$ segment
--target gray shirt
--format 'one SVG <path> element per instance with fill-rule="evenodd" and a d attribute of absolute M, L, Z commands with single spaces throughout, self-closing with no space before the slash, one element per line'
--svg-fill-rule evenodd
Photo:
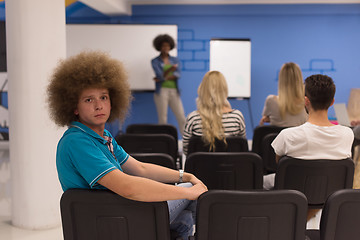
<path fill-rule="evenodd" d="M 298 126 L 306 122 L 308 117 L 308 116 L 305 110 L 305 106 L 304 109 L 299 114 L 293 115 L 289 113 L 286 113 L 284 119 L 281 118 L 280 110 L 279 107 L 277 97 L 276 95 L 269 95 L 266 99 L 262 115 L 264 116 L 268 116 L 270 120 L 270 125 L 274 125 L 283 127 L 287 127 Z"/>

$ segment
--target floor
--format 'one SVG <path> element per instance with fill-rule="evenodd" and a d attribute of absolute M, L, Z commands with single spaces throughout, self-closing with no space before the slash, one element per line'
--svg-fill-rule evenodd
<path fill-rule="evenodd" d="M 62 230 L 61 226 L 52 229 L 46 230 L 27 230 L 15 227 L 11 225 L 10 217 L 8 216 L 0 216 L 0 239 L 3 240 L 63 240 L 62 231 Z"/>
<path fill-rule="evenodd" d="M 61 226 L 52 229 L 46 230 L 27 230 L 15 227 L 11 223 L 11 217 L 10 208 L 11 204 L 10 199 L 10 173 L 9 175 L 10 170 L 9 166 L 8 155 L 2 153 L 0 156 L 0 240 L 5 240 L 63 240 L 62 231 Z M 318 229 L 321 212 L 319 212 L 316 217 L 309 221 L 306 228 L 313 229 Z M 356 164 L 355 174 L 354 181 L 354 188 L 360 189 L 360 164 Z M 356 162 L 359 162 L 360 158 L 356 157 Z M 357 156 L 359 156 L 360 148 L 357 151 Z M 0 149 L 1 151 L 1 144 Z"/>

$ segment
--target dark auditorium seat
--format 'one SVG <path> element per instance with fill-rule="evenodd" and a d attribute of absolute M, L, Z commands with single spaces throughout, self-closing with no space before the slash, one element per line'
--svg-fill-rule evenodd
<path fill-rule="evenodd" d="M 210 189 L 237 190 L 263 189 L 262 159 L 257 154 L 249 152 L 206 152 L 198 152 L 196 153 L 190 154 L 185 163 L 185 171 L 193 174 L 202 181 Z"/>
<path fill-rule="evenodd" d="M 248 143 L 246 138 L 238 136 L 227 136 L 226 139 L 226 145 L 223 141 L 219 140 L 215 140 L 215 151 L 213 152 L 247 152 L 248 150 Z M 193 153 L 198 152 L 210 152 L 210 147 L 204 143 L 201 137 L 199 136 L 192 136 L 189 141 L 188 148 L 187 156 L 188 156 Z"/>
<path fill-rule="evenodd" d="M 166 202 L 140 202 L 127 199 L 107 190 L 70 189 L 64 192 L 60 201 L 61 212 L 64 240 L 97 240 L 101 239 L 108 240 L 138 240 L 142 239 L 151 240 L 170 240 L 170 234 L 168 206 Z"/>
<path fill-rule="evenodd" d="M 309 208 L 313 208 L 317 209 L 321 208 L 329 195 L 338 190 L 343 189 L 349 189 L 353 187 L 354 168 L 354 164 L 351 158 L 340 160 L 302 160 L 285 156 L 280 159 L 275 177 L 275 189 L 293 189 L 304 193 L 308 200 Z"/>
<path fill-rule="evenodd" d="M 343 190 L 339 190 L 330 195 L 326 201 L 321 215 L 320 226 L 320 230 L 307 230 L 306 235 L 312 240 L 356 240 L 360 239 L 360 189 L 344 189 Z"/>
<path fill-rule="evenodd" d="M 305 240 L 305 235 L 306 222 L 307 202 L 306 197 L 301 192 L 292 190 L 254 191 L 240 191 L 210 190 L 200 196 L 198 200 L 195 239 L 198 240 L 294 240 Z"/>

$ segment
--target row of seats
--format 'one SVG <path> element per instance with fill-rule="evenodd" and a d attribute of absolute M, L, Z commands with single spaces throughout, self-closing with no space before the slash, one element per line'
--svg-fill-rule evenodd
<path fill-rule="evenodd" d="M 284 157 L 280 160 L 275 177 L 275 189 L 294 189 L 303 192 L 306 196 L 312 208 L 321 208 L 327 197 L 333 192 L 340 189 L 352 188 L 353 184 L 354 170 L 354 164 L 351 158 L 336 161 L 330 160 L 319 160 L 305 161 L 289 157 Z M 209 190 L 244 190 L 263 189 L 263 172 L 262 161 L 259 155 L 251 152 L 236 152 L 226 153 L 218 152 L 214 153 L 210 152 L 199 152 L 190 155 L 185 164 L 185 171 L 193 174 L 201 180 L 207 186 Z M 143 162 L 156 162 L 164 167 L 175 168 L 175 163 L 172 158 L 166 154 L 148 153 L 140 153 L 132 155 Z"/>
<path fill-rule="evenodd" d="M 254 240 L 302 240 L 306 239 L 317 240 L 359 240 L 360 231 L 360 190 L 347 189 L 336 191 L 327 198 L 322 212 L 319 230 L 306 230 L 307 199 L 301 192 L 294 190 L 256 191 L 242 191 L 214 190 L 206 192 L 199 197 L 197 204 L 196 234 L 189 239 L 204 240 L 235 240 L 239 239 Z M 169 219 L 167 202 L 140 202 L 127 199 L 109 191 L 103 190 L 95 190 L 73 189 L 65 192 L 60 201 L 64 240 L 86 239 L 91 240 L 105 239 L 110 240 L 170 240 Z"/>
<path fill-rule="evenodd" d="M 177 130 L 175 126 L 168 124 L 132 124 L 127 127 L 126 132 L 118 134 L 115 139 L 127 152 L 133 155 L 135 153 L 165 153 L 170 155 L 175 160 L 177 168 L 182 168 L 182 156 L 179 152 L 177 138 L 178 140 Z M 254 139 L 252 147 L 254 152 L 260 155 L 264 161 L 264 172 L 274 172 L 274 166 L 275 158 L 271 147 L 263 151 L 263 138 L 270 133 L 280 132 L 281 128 L 270 126 L 264 126 L 255 128 Z M 243 137 L 230 136 L 226 138 L 227 145 L 222 141 L 216 141 L 216 152 L 245 152 L 249 151 L 248 141 Z M 209 152 L 209 147 L 204 144 L 201 138 L 195 136 L 190 139 L 188 149 L 188 155 L 197 152 Z M 272 139 L 268 138 L 266 146 L 270 146 Z"/>
<path fill-rule="evenodd" d="M 178 140 L 177 130 L 175 126 L 168 124 L 132 124 L 127 127 L 125 134 L 118 134 L 116 137 L 117 142 L 129 153 L 133 155 L 135 153 L 164 153 L 168 154 L 174 159 L 177 169 L 182 168 L 182 156 L 179 152 L 177 138 Z M 252 143 L 252 151 L 260 156 L 263 162 L 263 170 L 264 174 L 267 174 L 276 172 L 277 166 L 275 159 L 275 154 L 273 149 L 270 144 L 284 127 L 267 125 L 265 126 L 259 126 L 255 128 Z M 221 141 L 216 141 L 216 152 L 245 152 L 249 151 L 247 139 L 240 137 L 230 136 L 226 138 L 226 145 Z M 188 156 L 196 152 L 208 152 L 210 147 L 205 145 L 200 137 L 193 136 L 189 141 L 188 152 Z M 352 148 L 354 153 L 354 147 L 360 144 L 360 140 L 355 139 Z"/>
<path fill-rule="evenodd" d="M 218 149 L 224 152 L 207 152 L 200 137 L 193 137 L 193 149 L 198 150 L 193 153 L 189 154 L 184 167 L 185 171 L 193 174 L 205 183 L 209 190 L 240 190 L 263 189 L 263 174 L 266 173 L 263 158 L 258 154 L 264 154 L 258 149 L 254 149 L 260 153 L 248 152 L 247 143 L 245 139 L 237 137 L 227 137 L 227 149 L 225 145 L 218 144 Z M 354 173 L 354 164 L 351 158 L 337 161 L 321 160 L 305 161 L 288 157 L 283 157 L 279 163 L 274 165 L 273 172 L 276 172 L 275 183 L 275 189 L 294 189 L 303 192 L 306 196 L 309 202 L 310 207 L 315 208 L 321 208 L 324 203 L 326 198 L 333 192 L 340 189 L 352 188 Z M 130 132 L 126 137 L 118 137 L 119 144 L 136 158 L 141 161 L 149 162 L 176 169 L 175 161 L 164 153 L 158 155 L 155 153 L 146 153 L 159 151 L 165 147 L 152 138 L 152 134 L 144 134 L 142 138 L 155 145 L 147 151 L 140 147 L 146 145 L 141 143 L 134 129 L 139 129 L 144 132 L 146 128 L 154 130 L 156 128 L 171 129 L 172 125 L 165 125 L 166 127 L 159 125 L 132 125 Z M 254 137 L 253 147 L 257 146 L 263 136 L 271 136 L 282 130 L 279 127 L 267 126 L 265 127 L 257 128 L 255 132 L 257 137 Z M 129 142 L 132 142 L 132 147 L 128 146 Z M 154 151 L 155 146 L 160 148 Z M 132 137 L 135 141 L 129 141 Z M 131 153 L 138 151 L 142 153 Z M 166 135 L 165 132 L 159 135 Z M 189 150 L 191 145 L 192 141 L 190 141 Z M 224 151 L 231 149 L 231 152 Z"/>
<path fill-rule="evenodd" d="M 228 137 L 226 146 L 218 143 L 218 150 L 231 152 L 208 152 L 200 138 L 191 139 L 199 144 L 193 144 L 194 153 L 189 154 L 184 167 L 187 172 L 191 172 L 205 183 L 210 190 L 199 198 L 196 239 L 304 239 L 304 225 L 306 225 L 306 209 L 311 208 L 321 208 L 325 202 L 328 196 L 339 190 L 352 187 L 354 172 L 354 162 L 350 159 L 335 161 L 323 160 L 305 161 L 286 157 L 280 160 L 279 165 L 273 166 L 276 174 L 274 191 L 262 191 L 263 174 L 269 171 L 263 167 L 265 163 L 260 155 L 266 156 L 266 149 L 262 148 L 260 153 L 248 152 L 247 140 L 234 137 L 234 142 Z M 169 239 L 168 220 L 162 218 L 167 211 L 167 205 L 163 203 L 142 203 L 122 198 L 110 192 L 106 191 L 73 190 L 65 192 L 61 201 L 66 203 L 67 195 L 71 195 L 75 192 L 76 200 L 68 209 L 62 207 L 64 239 L 91 239 L 97 234 L 98 239 Z M 172 148 L 172 155 L 153 148 L 167 149 L 167 145 L 152 138 L 153 132 L 144 135 L 133 130 L 129 130 L 129 136 L 135 140 L 135 144 L 128 146 L 130 138 L 125 138 L 126 134 L 119 135 L 115 138 L 121 146 L 134 157 L 141 161 L 154 163 L 175 169 L 182 167 L 174 160 L 179 158 L 177 146 Z M 117 211 L 102 206 L 103 200 L 108 204 L 113 205 L 112 201 L 124 202 L 127 210 L 118 209 L 121 216 L 112 215 Z M 165 131 L 159 134 L 176 142 L 177 137 Z M 154 146 L 141 145 L 138 137 L 140 135 Z M 150 215 L 139 220 L 135 219 L 136 214 L 130 211 L 140 212 L 141 216 L 150 212 Z M 323 234 L 313 231 L 308 233 L 315 239 L 320 239 Z M 273 133 L 266 132 L 265 136 L 274 138 L 280 130 Z M 288 203 L 282 205 L 287 198 L 296 199 L 296 203 Z M 89 198 L 88 203 L 82 203 L 83 193 Z M 90 228 L 98 229 L 95 234 L 86 232 Z M 146 231 L 139 231 L 135 233 L 131 232 L 139 227 L 143 230 L 144 224 Z M 75 223 L 74 218 L 80 219 L 80 215 L 87 219 Z M 266 198 L 265 205 L 259 207 L 257 201 L 261 202 Z M 254 135 L 253 149 L 259 140 Z M 256 213 L 258 208 L 262 209 L 263 216 Z M 305 203 L 305 207 L 298 207 L 299 202 Z M 97 216 L 95 211 L 102 212 L 101 217 Z M 352 239 L 339 237 L 333 239 Z M 229 223 L 223 219 L 232 219 Z M 162 209 L 161 213 L 157 213 L 158 209 Z M 280 203 L 271 202 L 280 200 Z M 283 219 L 288 219 L 284 224 Z M 90 211 L 94 207 L 95 212 Z M 296 222 L 296 226 L 290 225 Z M 157 127 L 162 125 L 153 125 Z"/>

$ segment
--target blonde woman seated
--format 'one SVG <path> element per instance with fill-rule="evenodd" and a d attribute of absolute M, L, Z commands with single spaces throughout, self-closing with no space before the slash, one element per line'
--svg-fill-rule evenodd
<path fill-rule="evenodd" d="M 197 110 L 189 114 L 186 121 L 183 137 L 183 151 L 185 155 L 187 155 L 188 145 L 191 136 L 202 136 L 204 142 L 210 145 L 210 149 L 214 151 L 215 141 L 217 139 L 225 141 L 225 137 L 230 135 L 246 137 L 246 133 L 244 117 L 240 111 L 235 109 L 232 109 L 230 104 L 227 99 L 228 95 L 228 87 L 223 74 L 217 71 L 211 71 L 206 73 L 198 89 Z"/>
<path fill-rule="evenodd" d="M 266 99 L 262 115 L 264 115 L 260 121 L 259 125 L 263 125 L 265 123 L 270 123 L 270 125 L 274 125 L 284 127 L 297 126 L 302 124 L 307 121 L 307 114 L 304 107 L 304 87 L 302 73 L 298 65 L 292 62 L 283 64 L 281 68 L 279 75 L 278 84 L 278 96 L 274 95 L 269 95 Z"/>

